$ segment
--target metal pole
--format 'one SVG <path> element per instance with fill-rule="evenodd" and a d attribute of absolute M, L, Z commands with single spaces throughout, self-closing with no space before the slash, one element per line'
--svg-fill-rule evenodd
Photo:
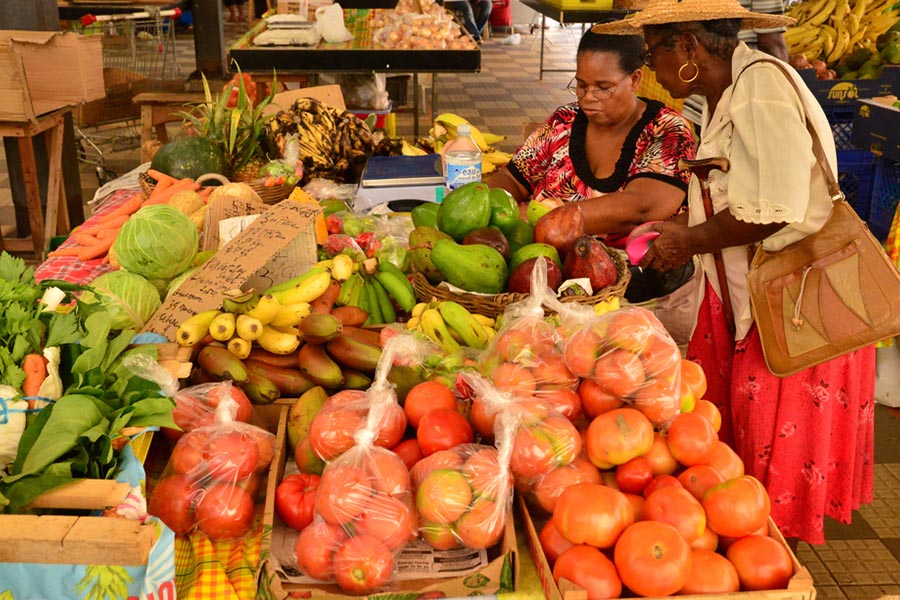
<path fill-rule="evenodd" d="M 205 74 L 207 78 L 214 78 L 225 79 L 228 71 L 226 60 L 226 53 L 224 35 L 223 13 L 221 0 L 194 0 L 193 6 L 195 54 L 197 70 L 192 76 L 199 78 L 199 72 Z"/>

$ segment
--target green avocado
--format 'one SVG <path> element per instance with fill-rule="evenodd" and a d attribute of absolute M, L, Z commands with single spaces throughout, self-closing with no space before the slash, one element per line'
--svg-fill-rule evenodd
<path fill-rule="evenodd" d="M 530 223 L 520 218 L 510 232 L 506 234 L 507 239 L 509 243 L 511 255 L 520 248 L 534 242 L 533 227 Z"/>
<path fill-rule="evenodd" d="M 466 234 L 473 230 L 488 226 L 491 218 L 491 206 L 488 186 L 481 182 L 473 182 L 464 185 L 452 191 L 445 197 L 439 206 L 436 223 L 439 230 L 449 235 L 458 242 L 462 241 Z"/>
<path fill-rule="evenodd" d="M 513 196 L 507 191 L 501 188 L 495 188 L 490 190 L 489 195 L 491 210 L 490 225 L 495 227 L 505 234 L 507 234 L 515 227 L 517 222 L 520 221 L 518 205 Z"/>
<path fill-rule="evenodd" d="M 411 211 L 411 218 L 414 226 L 417 227 L 423 226 L 432 227 L 436 227 L 437 219 L 437 215 L 440 205 L 432 202 L 427 202 L 414 207 Z"/>
<path fill-rule="evenodd" d="M 518 265 L 527 260 L 539 256 L 545 256 L 551 259 L 562 269 L 562 263 L 557 249 L 549 244 L 539 243 L 533 243 L 522 247 L 512 253 L 509 262 L 509 267 L 510 271 L 514 270 Z"/>

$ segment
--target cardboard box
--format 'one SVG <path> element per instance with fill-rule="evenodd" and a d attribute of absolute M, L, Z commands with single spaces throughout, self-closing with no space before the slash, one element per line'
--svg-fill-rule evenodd
<path fill-rule="evenodd" d="M 290 448 L 286 442 L 276 445 L 275 455 L 269 475 L 263 525 L 262 558 L 259 574 L 259 595 L 280 600 L 297 597 L 328 600 L 357 600 L 383 598 L 387 599 L 417 595 L 426 596 L 430 593 L 441 593 L 441 597 L 457 597 L 494 594 L 504 588 L 518 589 L 519 565 L 518 549 L 513 514 L 508 515 L 502 541 L 487 551 L 488 563 L 481 569 L 461 577 L 425 578 L 397 582 L 390 590 L 365 596 L 356 596 L 342 592 L 336 583 L 303 586 L 281 581 L 271 562 L 272 534 L 277 518 L 274 507 L 275 491 L 284 474 Z M 290 399 L 278 399 L 275 404 L 290 404 Z"/>
<path fill-rule="evenodd" d="M 544 522 L 533 520 L 525 501 L 517 494 L 517 507 L 521 526 L 525 531 L 527 547 L 532 558 L 545 596 L 549 600 L 583 600 L 587 597 L 584 589 L 566 580 L 562 580 L 561 585 L 557 585 L 552 574 L 552 569 L 540 545 L 538 526 L 543 526 Z M 779 541 L 789 552 L 794 566 L 794 574 L 786 590 L 776 590 L 743 592 L 715 595 L 715 598 L 730 600 L 814 600 L 816 595 L 812 577 L 807 569 L 801 565 L 772 520 L 769 519 L 769 535 Z M 683 595 L 678 598 L 705 598 L 709 596 Z"/>
<path fill-rule="evenodd" d="M 63 107 L 99 99 L 105 97 L 105 91 L 102 72 L 101 36 L 84 36 L 73 33 L 7 30 L 0 30 L 0 121 L 22 122 Z"/>
<path fill-rule="evenodd" d="M 322 210 L 309 205 L 285 199 L 274 206 L 248 200 L 222 199 L 214 204 L 208 212 L 202 249 L 217 249 L 216 253 L 172 294 L 168 296 L 156 313 L 143 327 L 142 332 L 155 332 L 174 342 L 178 325 L 194 314 L 221 306 L 223 292 L 230 289 L 251 287 L 262 290 L 303 273 L 317 261 L 314 227 L 315 216 Z M 219 222 L 224 219 L 254 214 L 261 215 L 220 249 L 218 241 Z"/>
<path fill-rule="evenodd" d="M 300 15 L 308 19 L 308 0 L 278 0 L 276 10 L 276 14 L 287 14 Z"/>
<path fill-rule="evenodd" d="M 878 79 L 870 80 L 816 80 L 814 69 L 802 69 L 798 71 L 802 78 L 822 106 L 826 108 L 845 107 L 852 109 L 858 99 L 892 95 L 900 95 L 900 67 L 889 66 L 883 68 Z"/>
<path fill-rule="evenodd" d="M 898 108 L 868 99 L 859 99 L 857 103 L 857 108 L 853 121 L 852 141 L 854 145 L 863 150 L 868 150 L 877 156 L 881 156 L 896 162 L 900 162 L 900 108 Z"/>

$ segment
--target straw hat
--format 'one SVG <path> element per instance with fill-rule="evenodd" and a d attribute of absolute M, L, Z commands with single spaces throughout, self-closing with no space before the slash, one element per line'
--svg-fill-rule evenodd
<path fill-rule="evenodd" d="M 759 29 L 783 27 L 795 23 L 794 18 L 751 12 L 741 6 L 738 0 L 650 0 L 644 9 L 621 20 L 593 26 L 592 31 L 599 34 L 640 34 L 643 25 L 655 25 L 723 19 L 742 19 L 742 29 Z"/>

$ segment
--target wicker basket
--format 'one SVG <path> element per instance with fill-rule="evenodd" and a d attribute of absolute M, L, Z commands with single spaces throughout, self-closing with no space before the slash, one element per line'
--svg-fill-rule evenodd
<path fill-rule="evenodd" d="M 494 295 L 485 295 L 470 293 L 457 294 L 444 287 L 438 287 L 431 284 L 423 274 L 413 271 L 413 284 L 417 297 L 420 301 L 427 302 L 434 299 L 456 301 L 470 311 L 495 318 L 504 312 L 510 304 L 524 299 L 529 295 L 520 293 L 505 293 Z M 618 273 L 618 278 L 615 284 L 605 287 L 597 294 L 590 296 L 567 296 L 559 299 L 564 302 L 577 302 L 583 304 L 592 305 L 614 297 L 623 298 L 631 275 L 624 258 L 617 251 L 604 247 L 615 265 Z"/>
<path fill-rule="evenodd" d="M 285 185 L 279 186 L 272 186 L 266 187 L 264 178 L 241 182 L 252 188 L 259 196 L 262 202 L 269 204 L 274 204 L 283 200 L 289 196 L 294 187 Z M 138 174 L 138 180 L 145 199 L 149 197 L 156 185 L 156 181 L 145 172 Z M 215 174 L 207 174 L 199 177 L 197 181 L 202 181 L 206 179 L 214 179 L 224 184 L 230 182 L 227 178 L 223 176 Z"/>

